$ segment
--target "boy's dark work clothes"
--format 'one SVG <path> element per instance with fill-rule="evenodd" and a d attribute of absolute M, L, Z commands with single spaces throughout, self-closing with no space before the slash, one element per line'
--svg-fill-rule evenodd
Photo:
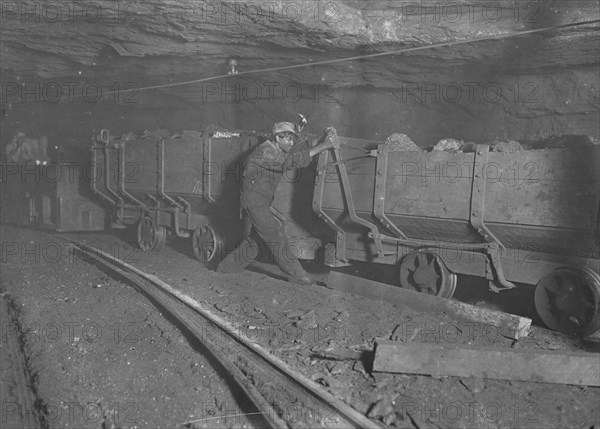
<path fill-rule="evenodd" d="M 294 146 L 293 150 L 287 153 L 280 149 L 276 142 L 266 141 L 255 149 L 246 160 L 244 165 L 241 202 L 241 206 L 255 231 L 268 247 L 282 271 L 293 277 L 299 277 L 307 275 L 296 256 L 294 247 L 290 246 L 281 226 L 270 210 L 276 189 L 285 171 L 306 167 L 310 164 L 312 158 L 309 153 L 309 145 L 305 142 Z M 255 261 L 258 253 L 258 244 L 247 230 L 247 235 L 240 245 L 219 264 L 218 270 L 222 272 L 240 272 L 251 263 Z"/>

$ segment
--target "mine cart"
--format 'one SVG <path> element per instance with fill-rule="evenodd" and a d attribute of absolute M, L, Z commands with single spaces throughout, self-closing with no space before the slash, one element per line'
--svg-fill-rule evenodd
<path fill-rule="evenodd" d="M 552 329 L 589 334 L 600 326 L 599 227 L 600 185 L 599 176 L 599 146 L 589 146 L 541 150 L 493 151 L 488 144 L 474 145 L 471 151 L 395 151 L 389 145 L 338 137 L 339 147 L 320 154 L 312 208 L 335 232 L 336 238 L 326 253 L 328 266 L 342 265 L 351 260 L 398 265 L 400 286 L 444 297 L 453 296 L 458 273 L 488 278 L 491 290 L 498 291 L 513 288 L 516 282 L 536 285 L 535 304 L 540 317 Z"/>
<path fill-rule="evenodd" d="M 106 129 L 93 138 L 91 186 L 93 191 L 111 207 L 112 228 L 135 227 L 137 243 L 142 251 L 160 251 L 165 244 L 168 235 L 191 241 L 193 252 L 197 259 L 205 263 L 218 262 L 228 250 L 232 250 L 242 234 L 239 203 L 244 159 L 262 140 L 256 133 L 220 132 L 211 127 L 203 132 L 187 131 L 172 136 L 162 131 L 148 132 L 141 136 L 125 135 L 118 138 L 112 137 Z M 299 258 L 314 259 L 322 241 L 316 237 L 311 219 L 317 219 L 311 208 L 314 168 L 312 173 L 292 172 L 286 175 L 277 192 L 272 210 L 298 245 Z"/>
<path fill-rule="evenodd" d="M 3 163 L 0 184 L 3 201 L 1 212 L 2 220 L 9 223 L 15 223 L 23 226 L 30 225 L 57 232 L 100 231 L 105 228 L 105 210 L 93 197 L 86 180 L 82 175 L 82 164 L 78 162 L 53 162 L 45 164 L 23 163 Z"/>

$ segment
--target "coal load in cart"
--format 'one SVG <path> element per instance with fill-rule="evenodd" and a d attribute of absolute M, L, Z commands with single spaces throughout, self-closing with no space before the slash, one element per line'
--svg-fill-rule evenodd
<path fill-rule="evenodd" d="M 507 144 L 496 147 L 487 144 L 471 145 L 468 149 L 436 150 L 432 151 L 397 149 L 390 145 L 339 137 L 340 148 L 320 155 L 313 204 L 315 210 L 336 233 L 336 239 L 326 252 L 328 266 L 342 265 L 351 260 L 398 265 L 399 282 L 402 287 L 450 298 L 456 289 L 457 273 L 487 278 L 493 291 L 507 290 L 519 283 L 536 284 L 535 305 L 542 320 L 552 329 L 586 335 L 595 332 L 600 327 L 599 224 L 600 190 L 599 166 L 600 145 L 588 144 L 529 150 Z"/>
<path fill-rule="evenodd" d="M 109 135 L 108 130 L 103 130 L 99 136 L 95 136 L 92 151 L 92 163 L 97 171 L 92 185 L 93 191 L 110 206 L 112 228 L 135 228 L 137 244 L 144 251 L 160 251 L 164 246 L 168 236 L 190 241 L 194 256 L 203 263 L 215 264 L 236 245 L 242 235 L 242 224 L 240 218 L 240 192 L 244 161 L 249 153 L 266 138 L 254 132 L 216 131 L 212 126 L 203 132 L 189 131 L 173 135 L 163 131 L 147 132 L 140 137 L 129 134 L 117 138 Z M 311 208 L 314 169 L 306 171 L 292 171 L 285 175 L 276 193 L 272 211 L 282 224 L 295 247 L 295 251 L 301 259 L 315 259 L 322 244 L 316 225 L 319 221 Z M 321 223 L 321 230 L 329 232 L 325 225 Z"/>

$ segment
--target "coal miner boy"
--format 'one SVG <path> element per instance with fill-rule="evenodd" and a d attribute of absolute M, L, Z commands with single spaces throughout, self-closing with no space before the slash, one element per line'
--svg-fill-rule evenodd
<path fill-rule="evenodd" d="M 326 129 L 321 136 L 309 141 L 299 142 L 299 135 L 295 125 L 290 122 L 277 122 L 272 129 L 272 137 L 260 145 L 249 155 L 244 164 L 242 179 L 242 191 L 241 198 L 242 216 L 245 223 L 245 237 L 239 246 L 225 257 L 217 267 L 217 272 L 238 273 L 255 261 L 258 255 L 259 245 L 251 230 L 266 244 L 282 271 L 288 275 L 288 281 L 299 284 L 310 284 L 314 282 L 300 264 L 281 226 L 270 210 L 277 187 L 285 171 L 306 167 L 311 163 L 313 157 L 323 151 L 333 147 L 332 137 L 335 131 L 333 128 Z"/>

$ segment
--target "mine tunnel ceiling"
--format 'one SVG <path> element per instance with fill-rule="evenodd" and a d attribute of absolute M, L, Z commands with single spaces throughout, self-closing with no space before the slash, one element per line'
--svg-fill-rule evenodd
<path fill-rule="evenodd" d="M 599 0 L 525 2 L 512 0 L 491 2 L 457 0 L 450 2 L 348 1 L 295 0 L 255 2 L 146 0 L 142 2 L 65 3 L 25 2 L 3 3 L 1 48 L 3 81 L 14 79 L 21 82 L 56 80 L 94 82 L 106 87 L 133 82 L 139 87 L 200 79 L 226 73 L 229 58 L 237 59 L 240 72 L 394 51 L 433 44 L 459 42 L 600 19 Z M 545 74 L 557 69 L 598 67 L 599 31 L 596 23 L 513 37 L 440 47 L 393 55 L 240 76 L 241 81 L 292 81 L 307 84 L 330 82 L 347 87 L 397 88 L 407 82 L 430 79 L 448 80 L 480 75 L 489 79 L 500 75 Z M 199 84 L 164 89 L 175 97 L 196 98 Z"/>

